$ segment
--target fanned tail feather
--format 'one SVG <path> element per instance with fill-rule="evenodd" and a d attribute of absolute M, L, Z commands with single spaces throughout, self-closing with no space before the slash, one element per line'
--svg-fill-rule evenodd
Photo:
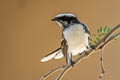
<path fill-rule="evenodd" d="M 55 54 L 57 55 L 53 58 L 56 59 L 60 59 L 64 57 L 63 52 L 62 54 L 62 50 L 60 50 L 58 54 Z"/>
<path fill-rule="evenodd" d="M 44 57 L 39 61 L 44 62 L 45 62 L 52 59 L 52 58 L 57 59 L 59 59 L 63 57 L 64 56 L 61 50 L 61 48 L 59 48 L 57 49 Z"/>

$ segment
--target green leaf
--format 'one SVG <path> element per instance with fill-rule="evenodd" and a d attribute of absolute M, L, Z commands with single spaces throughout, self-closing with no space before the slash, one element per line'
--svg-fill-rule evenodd
<path fill-rule="evenodd" d="M 91 46 L 95 45 L 94 41 L 90 41 L 92 42 L 89 42 L 90 47 Z"/>
<path fill-rule="evenodd" d="M 89 39 L 90 41 L 94 41 L 90 38 Z"/>
<path fill-rule="evenodd" d="M 106 25 L 104 28 L 104 31 L 105 33 L 108 27 Z"/>
<path fill-rule="evenodd" d="M 106 32 L 108 27 L 106 25 L 104 28 L 104 36 L 106 33 L 108 32 Z"/>
<path fill-rule="evenodd" d="M 105 35 L 108 31 L 109 33 L 110 28 L 106 26 L 104 29 L 104 30 Z"/>
<path fill-rule="evenodd" d="M 95 34 L 93 34 L 93 37 L 96 39 L 97 43 L 100 39 L 99 36 L 98 36 Z"/>
<path fill-rule="evenodd" d="M 111 31 L 110 30 L 110 28 L 108 26 L 107 32 Z"/>
<path fill-rule="evenodd" d="M 98 41 L 96 40 L 94 40 L 95 45 Z"/>
<path fill-rule="evenodd" d="M 101 25 L 98 29 L 98 33 L 100 37 L 102 34 L 102 27 Z"/>
<path fill-rule="evenodd" d="M 97 34 L 92 34 L 92 35 L 89 39 L 89 45 L 92 46 L 99 42 L 101 37 L 103 36 L 101 35 L 104 35 L 111 30 L 110 29 L 110 28 L 106 26 L 102 27 L 101 25 L 98 29 L 98 34 L 96 35 Z"/>
<path fill-rule="evenodd" d="M 100 33 L 102 33 L 102 25 L 100 28 Z"/>
<path fill-rule="evenodd" d="M 98 33 L 100 36 L 100 28 L 98 28 Z"/>
<path fill-rule="evenodd" d="M 92 46 L 93 44 L 89 42 L 89 45 Z"/>

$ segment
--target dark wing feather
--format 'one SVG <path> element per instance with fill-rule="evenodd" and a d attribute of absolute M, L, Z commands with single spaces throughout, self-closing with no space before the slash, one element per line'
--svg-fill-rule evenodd
<path fill-rule="evenodd" d="M 64 56 L 66 56 L 68 47 L 66 40 L 63 38 L 61 44 L 62 54 L 63 52 Z"/>

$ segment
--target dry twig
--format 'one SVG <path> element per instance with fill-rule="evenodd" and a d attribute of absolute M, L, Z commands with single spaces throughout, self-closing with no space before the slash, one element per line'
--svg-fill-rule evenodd
<path fill-rule="evenodd" d="M 60 69 L 65 67 L 65 65 L 61 65 L 63 66 L 58 66 L 53 68 L 42 76 L 40 79 L 41 80 L 42 80 L 54 72 Z"/>
<path fill-rule="evenodd" d="M 100 55 L 100 59 L 101 71 L 102 71 L 99 77 L 99 80 L 103 80 L 102 79 L 105 73 L 105 70 L 103 60 L 103 49 L 101 49 Z"/>

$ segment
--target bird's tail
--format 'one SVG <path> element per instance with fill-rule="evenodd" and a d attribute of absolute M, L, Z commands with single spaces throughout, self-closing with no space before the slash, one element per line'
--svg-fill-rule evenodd
<path fill-rule="evenodd" d="M 60 59 L 65 56 L 63 54 L 61 48 L 59 48 L 54 51 L 45 56 L 39 61 L 44 62 L 45 62 L 53 58 L 56 59 Z"/>

